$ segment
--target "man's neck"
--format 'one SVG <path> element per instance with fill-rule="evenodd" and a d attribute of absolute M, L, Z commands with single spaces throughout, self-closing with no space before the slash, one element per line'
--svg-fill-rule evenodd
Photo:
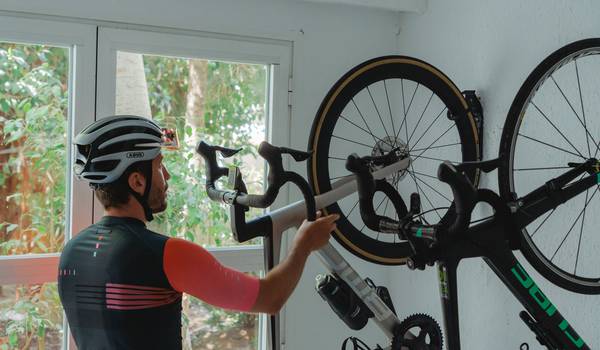
<path fill-rule="evenodd" d="M 144 211 L 141 205 L 134 199 L 130 198 L 127 204 L 119 207 L 110 207 L 105 210 L 105 216 L 124 217 L 128 217 L 135 218 L 146 223 L 147 221 L 145 217 Z"/>

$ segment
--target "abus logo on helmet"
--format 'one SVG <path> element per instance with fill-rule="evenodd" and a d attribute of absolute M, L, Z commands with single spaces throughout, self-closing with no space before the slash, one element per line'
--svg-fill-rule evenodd
<path fill-rule="evenodd" d="M 128 152 L 126 155 L 127 158 L 143 158 L 144 156 L 144 152 Z"/>

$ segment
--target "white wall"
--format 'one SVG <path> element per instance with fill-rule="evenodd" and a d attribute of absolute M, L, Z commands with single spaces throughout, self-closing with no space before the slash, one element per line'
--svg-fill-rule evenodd
<path fill-rule="evenodd" d="M 25 12 L 77 18 L 198 30 L 219 33 L 288 40 L 294 43 L 294 104 L 292 112 L 291 147 L 305 149 L 311 123 L 320 102 L 331 85 L 347 70 L 366 59 L 385 54 L 398 53 L 418 57 L 433 64 L 450 76 L 461 89 L 477 89 L 481 95 L 485 110 L 485 158 L 495 157 L 505 115 L 520 84 L 540 60 L 553 50 L 573 40 L 600 35 L 600 4 L 591 0 L 568 1 L 552 0 L 521 1 L 430 0 L 425 15 L 413 15 L 335 5 L 312 4 L 287 0 L 185 0 L 169 1 L 147 0 L 112 1 L 26 0 L 2 0 L 0 10 Z M 497 279 L 480 260 L 462 262 L 460 271 L 461 325 L 463 349 L 516 349 L 525 340 L 535 349 L 541 348 L 516 315 L 521 309 Z M 371 325 L 362 332 L 352 332 L 344 326 L 314 292 L 314 276 L 323 271 L 319 262 L 312 258 L 296 291 L 289 302 L 286 315 L 287 349 L 338 349 L 342 338 L 349 335 L 358 335 L 373 343 L 384 340 L 382 334 Z M 403 315 L 427 311 L 441 321 L 436 274 L 431 268 L 425 272 L 411 272 L 404 268 L 381 267 L 357 261 L 357 268 L 363 275 L 371 275 L 377 282 L 388 279 L 397 309 Z M 596 316 L 600 297 L 575 295 L 550 285 L 525 265 L 539 284 L 593 349 L 600 346 L 600 336 L 596 329 L 600 317 Z M 497 188 L 494 174 L 483 178 L 482 186 Z M 304 174 L 304 165 L 295 169 Z M 349 257 L 353 264 L 358 260 Z"/>
<path fill-rule="evenodd" d="M 476 89 L 481 96 L 485 115 L 484 158 L 489 159 L 497 156 L 499 141 L 504 121 L 512 100 L 523 81 L 535 66 L 550 53 L 569 42 L 584 38 L 600 36 L 600 2 L 588 0 L 575 1 L 545 0 L 527 1 L 517 0 L 495 1 L 457 0 L 451 1 L 431 0 L 425 15 L 404 14 L 400 16 L 401 30 L 398 40 L 398 53 L 423 59 L 441 69 L 462 89 Z M 459 271 L 459 295 L 461 316 L 462 349 L 518 349 L 522 342 L 528 342 L 532 350 L 542 348 L 517 316 L 523 309 L 495 276 L 480 259 L 462 261 Z M 592 348 L 600 348 L 600 333 L 598 333 L 600 297 L 573 294 L 552 285 L 535 272 L 528 263 L 524 265 L 540 286 L 588 344 Z M 413 272 L 406 270 L 389 270 L 396 308 L 408 312 L 429 312 L 442 322 L 437 281 L 434 269 L 430 268 L 425 272 Z M 481 187 L 497 188 L 497 173 L 483 176 Z"/>
<path fill-rule="evenodd" d="M 58 0 L 50 2 L 42 0 L 3 0 L 0 4 L 0 10 L 51 15 L 55 16 L 167 27 L 292 41 L 294 48 L 293 64 L 294 78 L 294 103 L 292 113 L 291 147 L 306 149 L 312 120 L 321 101 L 332 84 L 350 68 L 366 59 L 395 52 L 398 17 L 395 13 L 358 7 L 297 2 L 286 0 L 193 0 L 161 1 L 157 0 L 101 1 L 84 0 L 80 1 Z M 314 291 L 314 276 L 324 270 L 315 258 L 311 258 L 298 288 L 288 303 L 286 317 L 287 349 L 336 349 L 340 347 L 342 338 L 355 333 L 346 328 Z M 359 262 L 357 268 L 362 274 L 371 275 L 377 282 L 386 279 L 384 272 L 377 272 L 377 267 Z M 359 334 L 373 340 L 384 339 L 382 333 L 371 325 Z M 306 169 L 303 163 L 295 169 L 303 175 Z"/>

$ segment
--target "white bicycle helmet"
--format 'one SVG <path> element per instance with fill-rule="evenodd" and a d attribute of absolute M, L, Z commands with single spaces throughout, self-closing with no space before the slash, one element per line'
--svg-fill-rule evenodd
<path fill-rule="evenodd" d="M 91 187 L 96 189 L 116 181 L 120 178 L 131 165 L 138 162 L 149 161 L 155 158 L 159 155 L 163 141 L 163 131 L 152 119 L 130 115 L 117 115 L 98 120 L 87 127 L 76 136 L 74 142 L 76 149 L 74 172 L 78 179 L 88 181 Z M 144 209 L 148 221 L 152 221 L 152 214 L 147 202 L 150 189 L 152 173 L 148 171 L 145 175 L 148 181 L 143 196 L 130 189 L 131 193 L 140 203 Z"/>
<path fill-rule="evenodd" d="M 112 183 L 118 179 L 130 165 L 142 161 L 151 160 L 159 155 L 162 143 L 162 130 L 152 119 L 130 115 L 119 115 L 100 119 L 84 129 L 75 137 L 76 153 L 74 169 L 75 174 L 79 179 L 86 180 L 92 185 Z"/>

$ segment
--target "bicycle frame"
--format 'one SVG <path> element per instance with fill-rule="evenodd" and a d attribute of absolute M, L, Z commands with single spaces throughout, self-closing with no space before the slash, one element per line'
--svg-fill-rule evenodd
<path fill-rule="evenodd" d="M 347 283 L 356 294 L 373 313 L 375 322 L 392 342 L 394 328 L 401 322 L 385 303 L 379 297 L 375 292 L 329 242 L 317 252 L 322 263 L 330 272 L 334 273 Z M 306 207 L 304 201 L 299 201 L 265 214 L 270 217 L 272 225 L 272 233 L 270 239 L 266 240 L 267 244 L 267 251 L 272 251 L 272 254 L 268 254 L 265 258 L 267 266 L 271 267 L 279 261 L 282 237 L 284 231 L 293 227 L 298 227 L 306 216 Z M 341 179 L 332 185 L 333 189 L 326 193 L 315 196 L 316 209 L 322 209 L 357 191 L 357 184 L 353 175 L 345 179 Z M 407 168 L 410 160 L 405 159 L 381 169 L 373 173 L 374 178 L 380 179 Z M 278 349 L 279 339 L 272 338 L 272 349 Z"/>
<path fill-rule="evenodd" d="M 438 265 L 440 291 L 448 348 L 452 350 L 460 350 L 459 320 L 456 271 L 460 260 L 466 258 L 481 257 L 511 291 L 528 312 L 521 312 L 521 317 L 533 332 L 551 349 L 590 349 L 584 342 L 525 270 L 512 252 L 515 248 L 510 244 L 519 234 L 520 229 L 547 211 L 577 195 L 598 182 L 595 174 L 574 183 L 563 190 L 563 186 L 586 170 L 582 165 L 551 181 L 514 203 L 505 204 L 496 194 L 488 190 L 478 190 L 489 193 L 507 212 L 469 228 L 466 232 L 441 242 L 431 250 L 433 259 Z M 327 269 L 341 278 L 356 294 L 373 313 L 375 322 L 391 341 L 394 335 L 394 329 L 401 322 L 390 309 L 332 245 L 328 244 L 318 251 L 319 258 Z M 298 227 L 306 216 L 306 206 L 304 201 L 299 201 L 268 213 L 261 217 L 262 225 L 271 224 L 265 242 L 268 252 L 265 258 L 268 268 L 272 268 L 279 260 L 283 232 L 292 227 Z M 314 197 L 317 209 L 322 209 L 357 191 L 356 176 L 350 176 L 334 183 L 331 191 Z M 373 179 L 381 179 L 407 168 L 409 159 L 403 159 L 373 173 Z M 272 332 L 271 349 L 279 349 L 280 340 L 276 337 L 277 332 Z M 279 326 L 276 317 L 269 327 L 275 329 Z M 511 214 L 508 207 L 516 208 Z"/>
<path fill-rule="evenodd" d="M 521 317 L 537 336 L 542 338 L 551 349 L 590 349 L 588 347 L 539 287 L 519 262 L 508 245 L 508 235 L 518 233 L 511 230 L 494 218 L 470 228 L 462 238 L 452 241 L 449 245 L 441 247 L 442 253 L 438 258 L 438 266 L 440 290 L 448 348 L 452 350 L 460 350 L 459 320 L 458 315 L 457 275 L 456 271 L 460 260 L 469 257 L 481 257 L 526 309 L 527 313 L 521 313 Z"/>
<path fill-rule="evenodd" d="M 434 255 L 430 259 L 437 261 L 440 290 L 448 348 L 452 350 L 460 350 L 459 320 L 457 286 L 457 269 L 459 261 L 464 258 L 481 257 L 493 271 L 527 310 L 520 313 L 520 317 L 535 334 L 539 341 L 551 349 L 589 349 L 588 346 L 558 311 L 556 307 L 543 292 L 519 262 L 512 251 L 519 248 L 514 246 L 514 242 L 523 228 L 548 211 L 569 200 L 598 183 L 600 178 L 597 174 L 590 172 L 590 176 L 571 183 L 579 175 L 590 170 L 594 163 L 588 161 L 558 177 L 550 180 L 529 194 L 510 203 L 506 203 L 490 190 L 479 190 L 481 200 L 491 205 L 496 211 L 494 217 L 471 227 L 467 231 L 445 241 L 435 248 Z"/>

